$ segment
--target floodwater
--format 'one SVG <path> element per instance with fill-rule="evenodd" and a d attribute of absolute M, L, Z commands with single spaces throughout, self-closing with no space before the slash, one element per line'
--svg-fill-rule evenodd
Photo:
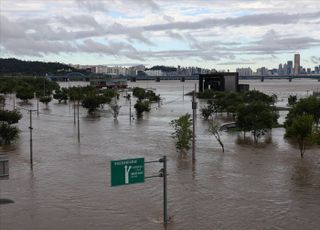
<path fill-rule="evenodd" d="M 191 113 L 191 98 L 182 94 L 194 89 L 195 82 L 161 81 L 163 82 L 142 82 L 130 83 L 130 86 L 154 88 L 163 98 L 162 105 L 154 104 L 150 113 L 144 115 L 143 119 L 129 121 L 129 102 L 121 95 L 119 103 L 121 107 L 118 120 L 114 120 L 107 105 L 98 117 L 89 117 L 84 109 L 80 108 L 80 144 L 77 138 L 77 128 L 74 124 L 72 106 L 50 102 L 48 110 L 40 103 L 40 116 L 33 112 L 33 142 L 34 166 L 31 172 L 29 162 L 29 114 L 22 110 L 23 117 L 19 124 L 20 138 L 13 146 L 0 148 L 0 152 L 8 154 L 10 161 L 10 179 L 0 181 L 0 198 L 14 200 L 13 204 L 0 205 L 0 230 L 46 229 L 48 230 L 71 229 L 164 229 L 162 222 L 163 194 L 162 178 L 146 179 L 145 183 L 114 187 L 110 187 L 110 160 L 144 157 L 146 161 L 159 159 L 165 154 L 168 159 L 168 214 L 171 220 L 165 229 L 320 229 L 320 147 L 310 147 L 305 154 L 305 158 L 301 160 L 298 147 L 283 138 L 284 130 L 280 128 L 273 129 L 271 134 L 256 146 L 240 140 L 241 134 L 224 132 L 222 138 L 225 145 L 225 153 L 222 152 L 217 142 L 207 131 L 208 122 L 202 120 L 198 110 L 197 123 L 196 162 L 192 166 L 191 151 L 186 159 L 182 159 L 175 150 L 174 141 L 170 136 L 173 131 L 169 125 L 170 121 L 186 113 Z M 291 94 L 302 97 L 320 88 L 320 82 L 313 80 L 294 80 L 290 83 L 284 80 L 262 81 L 244 81 L 240 83 L 250 83 L 250 88 L 260 90 L 268 94 L 277 94 L 279 98 L 279 105 L 286 105 L 284 98 Z M 161 163 L 146 164 L 146 176 L 156 175 L 162 167 Z M 7 108 L 12 107 L 12 100 L 8 97 Z M 286 114 L 281 112 L 282 120 Z M 36 103 L 29 107 L 36 108 Z"/>

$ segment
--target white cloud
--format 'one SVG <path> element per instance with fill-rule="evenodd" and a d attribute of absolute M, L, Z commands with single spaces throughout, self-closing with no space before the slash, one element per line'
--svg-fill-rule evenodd
<path fill-rule="evenodd" d="M 48 1 L 32 0 L 25 1 L 19 0 L 2 0 L 1 5 L 0 37 L 1 45 L 1 51 L 19 58 L 19 55 L 40 56 L 45 57 L 51 54 L 76 54 L 99 55 L 106 63 L 116 56 L 120 64 L 129 60 L 136 61 L 164 62 L 170 60 L 177 60 L 183 64 L 196 60 L 211 64 L 215 62 L 225 65 L 248 64 L 253 63 L 263 65 L 274 62 L 269 54 L 290 55 L 295 52 L 314 54 L 305 59 L 317 62 L 316 53 L 320 52 L 320 42 L 319 26 L 320 14 L 317 0 L 292 1 L 276 0 L 227 0 L 202 1 L 138 0 L 134 1 L 128 0 L 80 0 Z M 251 62 L 251 60 L 259 60 L 264 54 L 267 60 Z"/>

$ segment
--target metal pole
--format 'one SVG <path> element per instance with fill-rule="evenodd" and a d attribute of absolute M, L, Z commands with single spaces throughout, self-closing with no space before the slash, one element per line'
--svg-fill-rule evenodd
<path fill-rule="evenodd" d="M 184 84 L 183 86 L 183 101 L 184 99 Z"/>
<path fill-rule="evenodd" d="M 44 79 L 44 89 L 43 94 L 44 92 L 43 96 L 45 96 L 46 92 L 45 94 L 45 76 Z"/>
<path fill-rule="evenodd" d="M 30 132 L 30 162 L 31 170 L 33 170 L 33 154 L 32 139 L 32 128 L 33 130 L 32 125 L 32 110 L 29 110 L 30 116 L 30 128 L 29 126 Z"/>
<path fill-rule="evenodd" d="M 163 156 L 163 209 L 164 207 L 163 214 L 163 218 L 165 219 L 163 219 L 165 226 L 167 223 L 167 166 L 166 161 L 167 163 L 166 156 Z"/>
<path fill-rule="evenodd" d="M 78 100 L 77 107 L 77 116 L 78 130 L 78 141 L 80 144 L 80 128 L 79 113 L 79 102 Z"/>
<path fill-rule="evenodd" d="M 129 102 L 129 118 L 131 124 L 131 115 L 132 117 L 131 112 L 131 97 L 130 95 Z"/>
<path fill-rule="evenodd" d="M 76 125 L 76 104 L 75 100 L 73 105 L 74 113 L 74 125 Z"/>
<path fill-rule="evenodd" d="M 39 116 L 39 98 L 37 98 L 37 116 Z"/>
<path fill-rule="evenodd" d="M 197 104 L 195 100 L 195 96 L 196 86 L 195 84 L 195 89 L 193 93 L 192 102 L 193 116 L 193 120 L 192 118 L 193 122 L 192 121 L 193 125 L 193 130 L 192 135 L 193 133 L 192 140 L 192 161 L 194 164 L 195 158 L 195 128 L 196 116 Z"/>

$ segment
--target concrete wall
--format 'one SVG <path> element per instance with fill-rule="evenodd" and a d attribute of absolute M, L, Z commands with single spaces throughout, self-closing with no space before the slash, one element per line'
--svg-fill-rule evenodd
<path fill-rule="evenodd" d="M 237 80 L 235 75 L 224 75 L 225 83 L 225 91 L 231 91 L 236 92 L 237 90 Z"/>

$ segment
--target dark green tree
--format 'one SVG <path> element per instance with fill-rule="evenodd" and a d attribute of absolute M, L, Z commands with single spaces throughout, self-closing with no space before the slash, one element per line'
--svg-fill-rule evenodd
<path fill-rule="evenodd" d="M 137 117 L 140 118 L 143 116 L 143 112 L 149 112 L 151 108 L 150 109 L 150 104 L 149 100 L 137 100 L 136 105 L 135 103 L 134 107 L 136 111 Z"/>
<path fill-rule="evenodd" d="M 191 146 L 192 132 L 191 128 L 192 124 L 192 122 L 190 114 L 186 114 L 182 116 L 181 116 L 177 119 L 171 121 L 170 124 L 174 129 L 175 130 L 172 134 L 172 138 L 176 139 L 176 148 L 184 155 L 186 155 L 187 151 L 189 150 Z"/>
<path fill-rule="evenodd" d="M 254 138 L 254 143 L 258 143 L 259 138 L 264 135 L 265 135 L 266 131 L 271 129 L 274 123 L 274 119 L 275 115 L 273 110 L 267 105 L 263 103 L 259 102 L 254 102 L 254 103 L 243 105 L 238 109 L 236 120 L 237 127 L 244 132 L 251 131 L 252 134 Z"/>
<path fill-rule="evenodd" d="M 26 87 L 24 88 L 22 88 L 18 89 L 16 96 L 18 98 L 22 100 L 27 103 L 30 99 L 34 98 L 34 90 L 33 92 L 32 88 Z"/>
<path fill-rule="evenodd" d="M 314 131 L 313 127 L 313 119 L 312 115 L 301 115 L 294 117 L 290 125 L 286 127 L 286 131 L 285 136 L 293 139 L 296 140 L 299 146 L 301 159 L 302 158 L 303 158 L 306 148 L 307 143 L 312 143 L 312 136 L 317 134 L 312 132 Z"/>
<path fill-rule="evenodd" d="M 51 102 L 52 98 L 51 96 L 42 96 L 42 98 L 41 96 L 39 100 L 41 100 L 39 101 L 45 104 L 47 109 L 48 105 L 48 103 Z"/>
<path fill-rule="evenodd" d="M 290 106 L 294 106 L 292 105 L 296 104 L 297 100 L 297 96 L 295 95 L 290 95 L 288 98 L 288 105 Z"/>
<path fill-rule="evenodd" d="M 0 122 L 0 145 L 5 144 L 9 144 L 13 141 L 18 138 L 19 133 L 19 129 L 16 127 L 9 124 L 5 122 Z"/>
<path fill-rule="evenodd" d="M 19 121 L 22 117 L 21 113 L 15 110 L 14 111 L 4 110 L 0 110 L 0 122 L 5 122 L 9 124 L 9 125 L 14 124 L 19 122 Z"/>

